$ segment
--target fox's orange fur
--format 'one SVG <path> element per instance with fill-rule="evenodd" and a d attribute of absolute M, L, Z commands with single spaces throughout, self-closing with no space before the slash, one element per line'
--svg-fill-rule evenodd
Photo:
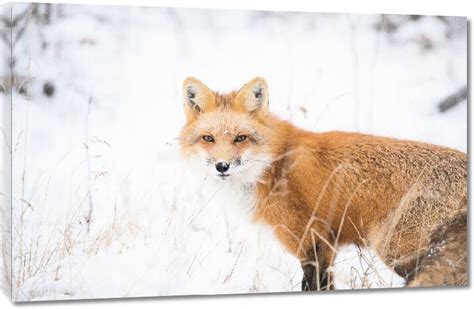
<path fill-rule="evenodd" d="M 180 134 L 183 156 L 203 163 L 218 181 L 233 181 L 255 194 L 255 220 L 262 221 L 272 226 L 276 236 L 289 251 L 300 259 L 305 274 L 303 289 L 325 289 L 333 287 L 330 270 L 338 245 L 354 244 L 375 249 L 383 260 L 406 279 L 409 286 L 446 285 L 467 285 L 467 246 L 466 242 L 467 186 L 467 154 L 448 148 L 424 143 L 346 132 L 317 133 L 306 131 L 276 117 L 269 112 L 268 88 L 264 79 L 256 77 L 238 91 L 223 95 L 212 91 L 196 79 L 190 77 L 184 81 L 184 105 L 187 121 Z"/>

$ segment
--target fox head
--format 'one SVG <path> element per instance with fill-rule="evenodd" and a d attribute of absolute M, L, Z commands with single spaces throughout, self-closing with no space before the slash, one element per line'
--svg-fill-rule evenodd
<path fill-rule="evenodd" d="M 257 183 L 271 165 L 273 157 L 272 142 L 272 130 L 269 111 L 268 87 L 264 79 L 259 77 L 253 79 L 247 83 L 239 90 L 226 94 L 222 94 L 212 91 L 196 78 L 188 77 L 183 84 L 184 111 L 186 116 L 186 123 L 180 134 L 181 151 L 185 157 L 194 161 L 205 170 L 206 174 L 221 181 L 234 180 L 247 184 Z"/>

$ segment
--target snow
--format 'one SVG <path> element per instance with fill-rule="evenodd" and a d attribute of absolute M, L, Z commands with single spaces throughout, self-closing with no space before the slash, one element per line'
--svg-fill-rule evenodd
<path fill-rule="evenodd" d="M 435 103 L 467 83 L 466 19 L 455 19 L 457 32 L 446 38 L 449 25 L 432 16 L 403 24 L 392 34 L 375 31 L 378 15 L 360 15 L 185 9 L 63 5 L 53 8 L 53 23 L 40 27 L 35 19 L 31 20 L 24 37 L 15 48 L 17 74 L 26 80 L 27 96 L 14 91 L 13 161 L 14 283 L 13 297 L 16 301 L 63 299 L 299 291 L 302 274 L 298 261 L 276 242 L 269 227 L 249 222 L 241 197 L 228 190 L 194 178 L 191 170 L 180 158 L 176 138 L 184 120 L 180 86 L 186 76 L 195 76 L 214 89 L 224 91 L 236 89 L 255 76 L 263 76 L 269 84 L 271 110 L 283 118 L 312 131 L 347 130 L 435 143 L 467 151 L 467 107 L 465 102 L 442 115 L 437 111 Z M 338 255 L 334 269 L 338 288 L 400 287 L 405 283 L 369 251 L 345 246 Z M 46 81 L 54 83 L 55 92 L 50 98 L 42 92 Z M 420 36 L 432 40 L 433 49 L 420 48 Z M 14 13 L 28 9 L 25 5 L 15 4 Z M 90 226 L 86 219 L 91 203 L 93 208 Z"/>

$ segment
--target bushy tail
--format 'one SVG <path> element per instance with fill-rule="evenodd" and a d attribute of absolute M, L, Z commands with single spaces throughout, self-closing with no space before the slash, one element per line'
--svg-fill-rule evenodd
<path fill-rule="evenodd" d="M 467 235 L 468 231 L 467 226 L 467 212 L 461 212 L 451 220 L 444 224 L 436 228 L 431 238 L 429 248 L 426 252 L 420 259 L 419 265 L 407 282 L 407 286 L 412 287 L 445 286 L 460 286 L 468 284 L 468 260 Z"/>

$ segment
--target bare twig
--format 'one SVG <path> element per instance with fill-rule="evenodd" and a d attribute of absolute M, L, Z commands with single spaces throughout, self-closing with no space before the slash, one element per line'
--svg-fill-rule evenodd
<path fill-rule="evenodd" d="M 465 86 L 448 96 L 440 102 L 438 104 L 438 111 L 442 113 L 447 111 L 454 107 L 460 103 L 465 100 L 467 100 L 467 87 Z"/>

